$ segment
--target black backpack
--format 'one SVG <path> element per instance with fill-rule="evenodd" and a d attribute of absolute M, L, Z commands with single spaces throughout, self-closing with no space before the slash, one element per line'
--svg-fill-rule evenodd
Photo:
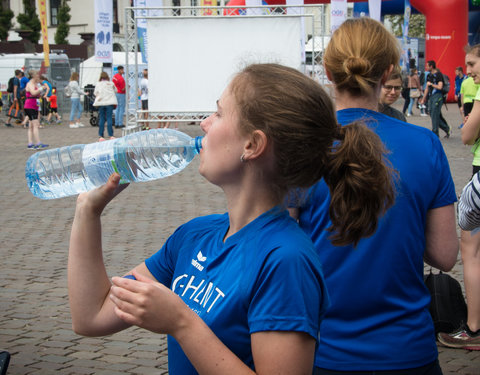
<path fill-rule="evenodd" d="M 14 81 L 15 77 L 13 77 L 9 79 L 7 88 L 7 92 L 12 93 L 14 92 Z"/>
<path fill-rule="evenodd" d="M 443 74 L 444 82 L 442 90 L 442 92 L 444 96 L 448 95 L 448 94 L 450 90 L 450 79 L 447 75 Z"/>
<path fill-rule="evenodd" d="M 441 272 L 434 274 L 431 269 L 429 274 L 424 276 L 424 281 L 431 294 L 431 301 L 429 310 L 433 320 L 436 334 L 440 332 L 449 333 L 454 331 L 467 321 L 467 307 L 460 284 L 458 281 L 449 275 Z"/>

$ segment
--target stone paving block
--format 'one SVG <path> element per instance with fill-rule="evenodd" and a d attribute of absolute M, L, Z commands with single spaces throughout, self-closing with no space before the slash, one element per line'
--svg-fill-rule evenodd
<path fill-rule="evenodd" d="M 102 357 L 102 354 L 97 352 L 92 352 L 90 347 L 90 351 L 76 351 L 70 354 L 69 356 L 73 358 L 81 359 L 85 359 L 94 360 L 94 359 Z"/>
<path fill-rule="evenodd" d="M 73 360 L 73 358 L 70 358 L 66 356 L 63 356 L 50 354 L 48 355 L 42 356 L 41 359 L 43 361 L 61 364 L 65 364 Z"/>
<path fill-rule="evenodd" d="M 93 368 L 81 367 L 78 367 L 74 368 L 67 368 L 61 371 L 66 375 L 91 375 L 95 374 L 95 370 Z"/>

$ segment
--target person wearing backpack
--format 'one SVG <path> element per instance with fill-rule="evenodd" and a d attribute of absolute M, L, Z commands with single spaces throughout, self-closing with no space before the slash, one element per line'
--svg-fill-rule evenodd
<path fill-rule="evenodd" d="M 435 61 L 431 60 L 426 63 L 426 70 L 430 73 L 427 78 L 427 81 L 423 99 L 421 100 L 423 105 L 426 101 L 427 96 L 428 98 L 428 105 L 432 122 L 432 131 L 439 137 L 439 127 L 446 133 L 445 138 L 449 138 L 451 134 L 451 128 L 446 121 L 441 112 L 444 101 L 444 87 L 450 89 L 445 84 L 445 79 L 443 74 L 437 69 Z"/>
<path fill-rule="evenodd" d="M 15 76 L 9 80 L 8 85 L 7 91 L 11 94 L 11 104 L 8 113 L 8 117 L 5 126 L 10 127 L 12 126 L 11 121 L 12 117 L 18 118 L 21 117 L 21 111 L 22 107 L 21 105 L 20 88 L 21 70 L 17 69 L 15 72 Z"/>

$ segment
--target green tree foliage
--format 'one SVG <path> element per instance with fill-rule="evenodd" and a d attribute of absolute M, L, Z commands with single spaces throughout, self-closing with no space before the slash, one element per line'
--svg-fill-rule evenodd
<path fill-rule="evenodd" d="M 17 17 L 17 20 L 20 25 L 20 30 L 31 30 L 32 32 L 29 38 L 31 42 L 37 44 L 41 36 L 41 23 L 35 8 L 35 0 L 23 0 L 24 9 L 24 13 L 20 13 Z"/>
<path fill-rule="evenodd" d="M 425 16 L 422 14 L 413 14 L 410 16 L 409 27 L 409 37 L 425 38 Z M 384 19 L 389 21 L 392 27 L 392 30 L 395 36 L 403 36 L 403 31 L 404 15 L 386 15 Z"/>
<path fill-rule="evenodd" d="M 67 38 L 69 33 L 70 28 L 68 23 L 71 18 L 70 12 L 71 8 L 67 5 L 66 0 L 63 0 L 57 16 L 58 24 L 54 39 L 56 44 L 68 44 Z"/>
<path fill-rule="evenodd" d="M 7 40 L 8 35 L 8 31 L 13 27 L 12 20 L 14 16 L 14 15 L 13 11 L 9 9 L 5 9 L 1 3 L 0 4 L 0 40 L 5 41 Z"/>

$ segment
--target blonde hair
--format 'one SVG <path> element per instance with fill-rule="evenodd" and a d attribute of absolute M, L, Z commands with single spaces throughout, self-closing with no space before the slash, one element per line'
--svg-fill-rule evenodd
<path fill-rule="evenodd" d="M 469 46 L 471 45 L 466 45 L 464 48 L 465 53 L 468 54 L 472 54 L 478 57 L 480 57 L 480 44 L 475 44 L 477 45 Z"/>
<path fill-rule="evenodd" d="M 79 76 L 78 72 L 72 72 L 70 79 L 70 81 L 77 81 L 79 80 Z"/>
<path fill-rule="evenodd" d="M 378 84 L 386 70 L 392 65 L 397 68 L 399 63 L 400 55 L 400 47 L 395 37 L 379 22 L 365 17 L 354 19 L 348 19 L 334 32 L 324 54 L 324 64 L 332 79 L 338 91 L 345 91 L 354 97 L 370 95 Z"/>
<path fill-rule="evenodd" d="M 109 76 L 108 73 L 107 73 L 103 71 L 102 71 L 100 75 L 99 81 L 106 80 L 108 81 L 109 80 Z"/>

